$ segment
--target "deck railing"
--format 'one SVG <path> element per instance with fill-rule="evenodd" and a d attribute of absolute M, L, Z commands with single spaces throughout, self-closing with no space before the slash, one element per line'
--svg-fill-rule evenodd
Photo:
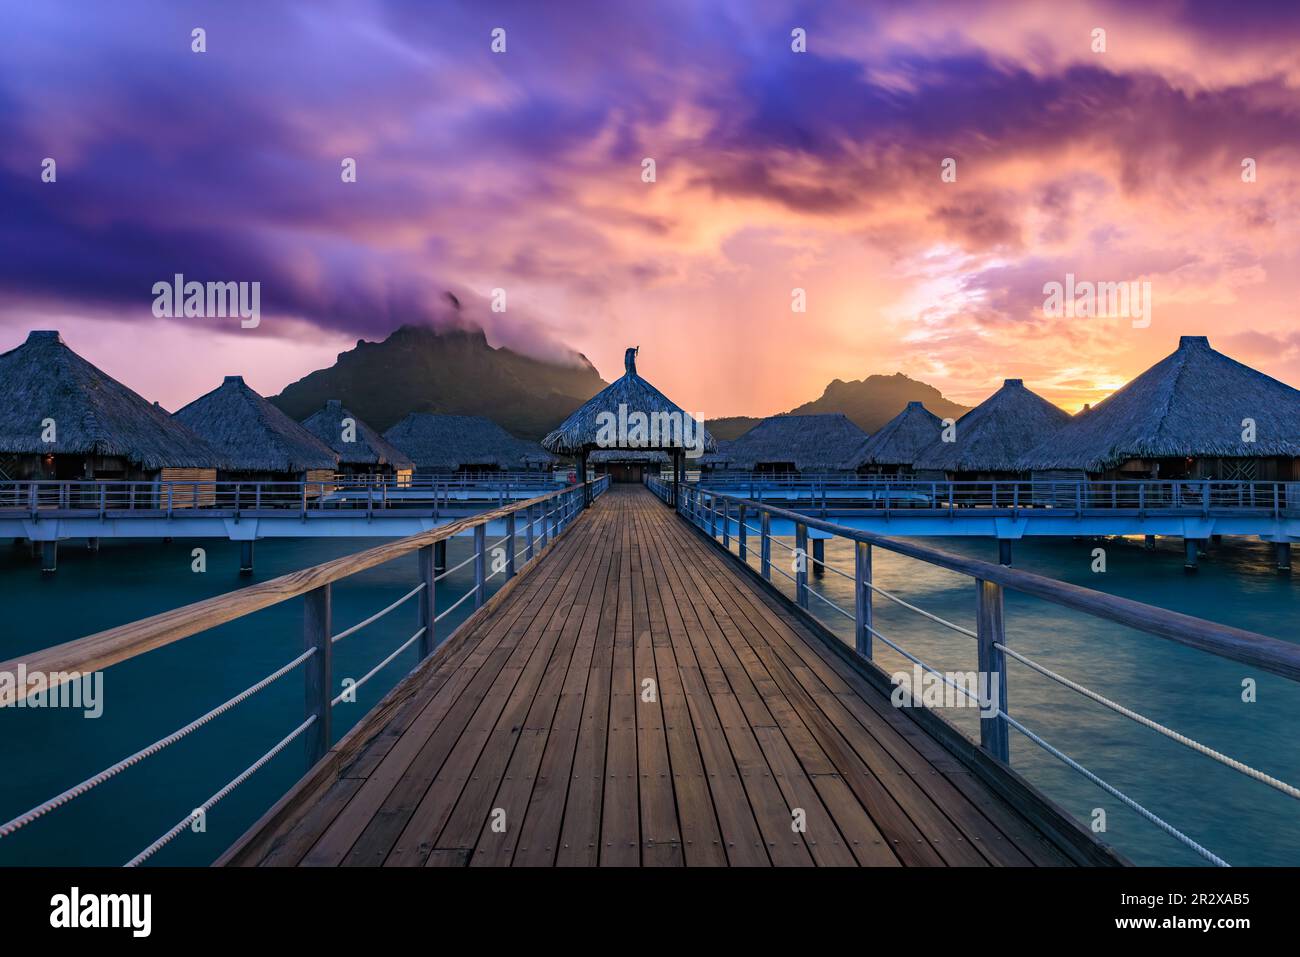
<path fill-rule="evenodd" d="M 1300 514 L 1300 483 L 1200 480 L 1046 481 L 1020 480 L 990 481 L 929 481 L 904 476 L 740 477 L 715 474 L 701 477 L 699 487 L 760 501 L 790 503 L 820 511 L 917 512 L 960 514 L 960 510 L 976 508 L 1004 510 L 1010 514 L 1029 509 L 1055 509 L 1075 514 L 1124 512 L 1139 514 L 1210 516 L 1216 513 L 1267 515 L 1278 518 Z"/>
<path fill-rule="evenodd" d="M 21 657 L 0 664 L 0 673 L 30 676 L 26 686 L 0 687 L 0 710 L 26 696 L 128 660 L 155 649 L 297 597 L 304 601 L 303 651 L 274 672 L 184 726 L 0 826 L 0 840 L 180 740 L 300 667 L 304 675 L 305 709 L 303 720 L 249 767 L 129 861 L 128 866 L 142 864 L 297 739 L 306 739 L 309 765 L 324 757 L 332 743 L 331 711 L 417 642 L 420 662 L 438 648 L 437 624 L 466 602 L 480 609 L 487 599 L 487 583 L 500 574 L 512 579 L 523 562 L 538 561 L 557 537 L 565 532 L 583 508 L 583 487 L 575 485 L 456 521 L 432 530 Z M 401 598 L 362 621 L 336 632 L 332 618 L 332 584 L 414 552 L 418 554 L 418 581 Z M 362 677 L 336 695 L 332 666 L 332 647 L 412 600 L 418 600 L 418 629 Z M 457 566 L 436 572 L 434 546 L 466 531 L 473 533 L 474 552 Z M 470 564 L 475 578 L 467 591 L 443 609 L 437 583 Z M 492 543 L 485 538 L 489 523 L 505 522 L 505 535 Z M 505 561 L 488 573 L 488 556 L 499 549 Z M 608 478 L 591 483 L 593 498 L 608 489 Z"/>
<path fill-rule="evenodd" d="M 677 511 L 718 545 L 749 568 L 753 535 L 759 539 L 758 576 L 771 584 L 774 571 L 793 585 L 796 608 L 811 617 L 812 598 L 852 624 L 854 652 L 871 663 L 876 639 L 980 707 L 979 748 L 1004 764 L 1010 761 L 1009 732 L 1015 730 L 1209 862 L 1224 867 L 1228 863 L 1055 747 L 1010 713 L 1006 665 L 1007 657 L 1108 709 L 1293 798 L 1300 799 L 1300 789 L 1196 741 L 1086 687 L 1008 646 L 1003 591 L 1008 589 L 1274 674 L 1300 683 L 1300 645 L 1003 566 L 967 558 L 927 546 L 851 528 L 758 501 L 703 488 L 684 486 Z M 983 699 L 881 633 L 875 626 L 872 603 L 876 595 L 974 642 L 979 675 L 988 683 Z M 974 629 L 954 623 L 874 584 L 872 568 L 872 548 L 880 548 L 967 576 L 973 583 Z M 854 567 L 850 573 L 824 561 L 824 546 L 809 554 L 809 530 L 853 543 Z M 808 568 L 839 575 L 853 583 L 854 608 L 845 609 L 809 584 Z M 772 519 L 793 523 L 794 546 L 771 534 Z M 645 484 L 668 504 L 671 500 L 671 487 L 653 477 Z M 788 553 L 792 575 L 772 555 L 773 544 Z"/>
<path fill-rule="evenodd" d="M 422 510 L 437 514 L 466 502 L 503 504 L 557 487 L 549 473 L 522 473 L 488 479 L 468 476 L 414 476 L 408 483 L 389 476 L 385 482 L 367 481 L 367 476 L 344 476 L 325 481 L 278 482 L 210 481 L 0 481 L 0 515 L 20 515 L 31 518 L 76 516 L 121 517 L 163 517 L 188 516 L 200 512 L 237 518 L 262 514 L 328 515 Z"/>

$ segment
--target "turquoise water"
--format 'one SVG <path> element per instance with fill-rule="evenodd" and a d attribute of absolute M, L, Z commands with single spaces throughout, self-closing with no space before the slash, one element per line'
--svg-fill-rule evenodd
<path fill-rule="evenodd" d="M 104 716 L 91 721 L 72 711 L 6 709 L 0 712 L 0 820 L 7 820 L 202 714 L 295 657 L 301 650 L 301 601 L 291 601 L 106 670 Z M 1293 784 L 1300 781 L 1300 689 L 1288 681 L 1023 596 L 1007 594 L 1008 640 L 1023 654 L 1158 721 Z M 1013 662 L 1009 670 L 1009 711 L 1042 737 L 1231 863 L 1275 865 L 1300 863 L 1300 803 L 1174 743 Z M 223 541 L 105 542 L 96 555 L 71 542 L 62 545 L 57 575 L 42 577 L 26 549 L 0 545 L 0 660 L 74 638 L 371 546 L 372 540 L 268 540 L 257 543 L 255 578 L 237 578 L 238 546 Z M 175 824 L 295 727 L 303 715 L 302 675 L 296 671 L 194 734 L 0 842 L 0 864 L 122 864 Z M 1293 641 L 1297 582 L 1275 573 L 1268 545 L 1231 540 L 1205 558 L 1197 575 L 1185 575 L 1177 541 L 1146 553 L 1138 542 L 1106 541 L 1108 572 L 1091 573 L 1093 541 L 1039 540 L 1016 543 L 1015 562 L 1021 568 Z M 1106 812 L 1106 838 L 1138 864 L 1197 864 L 1203 860 L 1013 730 L 1012 764 L 1085 824 L 1099 807 Z M 152 860 L 159 864 L 207 864 L 305 771 L 304 749 L 296 742 L 208 813 L 206 833 L 183 832 Z M 876 583 L 939 615 L 973 628 L 974 586 L 964 577 L 876 549 Z M 940 670 L 975 670 L 975 644 L 878 597 L 877 629 Z M 416 580 L 414 556 L 366 572 L 335 586 L 335 630 L 363 619 L 410 590 Z M 413 601 L 335 647 L 335 680 L 363 675 L 416 630 Z M 415 664 L 411 648 L 361 690 L 358 703 L 335 708 L 335 736 L 340 735 Z M 982 559 L 996 558 L 993 542 L 967 539 L 927 539 L 932 545 Z M 851 609 L 851 583 L 832 573 L 813 583 L 833 600 Z M 831 541 L 826 560 L 847 572 L 853 565 L 848 545 Z M 891 672 L 911 665 L 877 641 L 877 660 Z M 468 567 L 439 585 L 458 597 L 471 583 Z M 192 573 L 190 551 L 199 544 L 208 551 L 208 573 Z M 449 545 L 450 566 L 468 557 L 472 541 L 460 538 Z M 949 718 L 973 735 L 977 724 L 969 710 L 949 709 Z M 813 599 L 814 610 L 847 637 L 847 623 Z M 1257 681 L 1257 702 L 1241 702 L 1241 681 L 1249 676 Z M 469 602 L 439 625 L 445 635 L 468 611 Z"/>

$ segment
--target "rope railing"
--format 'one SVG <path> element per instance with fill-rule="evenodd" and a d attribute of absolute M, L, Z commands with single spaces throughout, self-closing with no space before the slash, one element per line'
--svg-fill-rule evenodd
<path fill-rule="evenodd" d="M 1004 586 L 1232 660 L 1251 663 L 1294 681 L 1300 678 L 1300 649 L 1273 639 L 1004 567 L 951 555 L 926 546 L 897 541 L 757 501 L 719 492 L 716 488 L 687 487 L 677 510 L 717 545 L 732 554 L 732 506 L 762 515 L 761 527 L 756 529 L 738 517 L 735 554 L 746 558 L 753 548 L 741 530 L 758 534 L 762 577 L 769 580 L 772 568 L 794 584 L 796 604 L 807 614 L 809 595 L 855 625 L 855 651 L 870 661 L 873 638 L 978 703 L 967 690 L 875 629 L 870 597 L 876 594 L 936 624 L 975 640 L 979 645 L 981 670 L 1005 682 L 1007 657 L 1137 723 L 1291 797 L 1300 799 L 1300 789 L 1152 720 L 1028 658 L 1007 645 L 1002 594 Z M 967 575 L 977 582 L 977 627 L 974 631 L 914 604 L 872 582 L 870 554 L 873 545 Z M 772 541 L 791 553 L 800 552 L 809 528 L 854 542 L 857 566 L 852 576 L 829 562 L 804 554 L 813 564 L 854 582 L 858 605 L 852 613 L 809 583 L 803 565 L 795 577 L 769 562 Z M 1005 729 L 1013 728 L 1212 864 L 1227 866 L 1225 861 L 1034 733 L 1001 708 L 980 721 L 980 747 L 1005 763 L 1010 761 Z M 792 547 L 769 531 L 772 518 L 793 523 L 797 545 Z M 661 499 L 672 504 L 666 485 L 653 477 L 646 483 Z"/>
<path fill-rule="evenodd" d="M 480 608 L 486 599 L 485 583 L 499 573 L 516 574 L 515 561 L 491 575 L 483 574 L 483 532 L 489 522 L 505 519 L 512 529 L 516 512 L 528 514 L 527 530 L 542 524 L 541 542 L 530 541 L 514 558 L 534 550 L 533 560 L 570 525 L 582 507 L 583 485 L 575 485 L 461 520 L 427 533 L 384 545 L 247 588 L 30 656 L 29 661 L 0 663 L 0 670 L 39 672 L 65 674 L 95 671 L 299 595 L 305 598 L 304 651 L 288 663 L 190 723 L 7 822 L 0 825 L 0 839 L 10 835 L 173 744 L 242 703 L 296 668 L 307 665 L 308 712 L 301 723 L 257 760 L 126 864 L 134 867 L 148 860 L 291 744 L 309 732 L 309 760 L 314 764 L 330 745 L 330 711 L 419 642 L 422 662 L 435 648 L 435 625 L 473 597 Z M 319 677 L 328 674 L 333 645 L 419 597 L 419 627 L 410 637 L 343 692 L 327 700 Z M 333 582 L 418 550 L 421 581 L 390 605 L 336 634 L 330 627 L 331 590 Z M 439 574 L 434 574 L 434 544 L 470 530 L 479 545 L 466 561 Z M 435 583 L 474 562 L 476 582 L 460 599 L 436 614 Z M 608 489 L 607 476 L 590 483 L 593 499 Z M 15 690 L 12 699 L 35 692 L 35 687 Z M 492 544 L 493 549 L 512 538 L 510 533 Z M 113 651 L 104 652 L 105 642 L 113 644 Z M 545 521 L 556 517 L 549 530 Z"/>

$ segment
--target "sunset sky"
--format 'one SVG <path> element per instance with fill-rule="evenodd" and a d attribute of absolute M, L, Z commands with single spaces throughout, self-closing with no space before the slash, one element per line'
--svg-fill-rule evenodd
<path fill-rule="evenodd" d="M 1300 3 L 811 3 L 705 0 L 516 2 L 72 2 L 6 3 L 0 51 L 0 350 L 19 344 L 31 328 L 58 328 L 74 350 L 173 410 L 236 372 L 266 394 L 403 323 L 481 323 L 493 343 L 549 356 L 583 352 L 608 380 L 621 373 L 624 346 L 641 346 L 640 370 L 685 408 L 706 415 L 777 413 L 818 395 L 829 381 L 902 371 L 972 405 L 1012 376 L 1071 411 L 1106 394 L 1196 333 L 1239 360 L 1300 386 Z M 227 318 L 154 319 L 152 285 L 177 273 L 199 280 L 262 282 L 262 325 L 252 331 Z M 1044 282 L 1078 280 L 1150 282 L 1155 310 L 1147 329 L 1124 317 L 1045 317 Z M 342 158 L 357 159 L 358 182 L 341 182 Z M 488 310 L 492 289 L 506 289 L 506 313 Z M 807 289 L 807 313 L 791 312 L 793 288 Z M 207 53 L 191 52 L 192 28 L 206 29 Z M 44 158 L 57 160 L 57 182 L 41 182 Z M 806 30 L 807 53 L 792 52 L 792 29 Z M 940 180 L 945 157 L 956 159 L 957 182 Z M 489 49 L 496 27 L 506 30 L 506 53 Z M 1254 159 L 1258 180 L 1243 183 L 1242 159 Z M 655 159 L 657 182 L 642 182 L 644 158 Z M 1093 29 L 1105 29 L 1105 52 L 1094 52 Z"/>

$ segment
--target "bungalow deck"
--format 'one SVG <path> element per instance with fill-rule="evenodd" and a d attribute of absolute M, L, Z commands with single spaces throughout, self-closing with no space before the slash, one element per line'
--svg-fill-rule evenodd
<path fill-rule="evenodd" d="M 478 618 L 417 668 L 222 857 L 221 864 L 438 866 L 519 865 L 1020 865 L 1113 864 L 1122 862 L 1006 768 L 950 748 L 907 711 L 894 708 L 879 683 L 765 585 L 748 575 L 642 487 L 615 487 L 589 507 L 547 557 L 512 579 Z"/>

